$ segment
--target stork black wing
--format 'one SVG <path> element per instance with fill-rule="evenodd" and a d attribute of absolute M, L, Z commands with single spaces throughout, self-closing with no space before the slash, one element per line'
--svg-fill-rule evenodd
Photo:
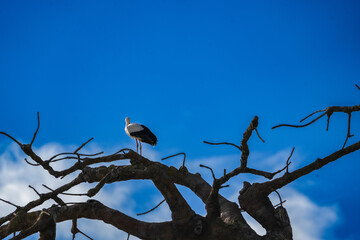
<path fill-rule="evenodd" d="M 140 126 L 144 128 L 144 129 L 140 131 L 135 132 L 131 132 L 130 135 L 135 137 L 139 139 L 141 141 L 149 144 L 153 146 L 155 146 L 157 142 L 157 138 L 146 126 L 142 125 Z"/>

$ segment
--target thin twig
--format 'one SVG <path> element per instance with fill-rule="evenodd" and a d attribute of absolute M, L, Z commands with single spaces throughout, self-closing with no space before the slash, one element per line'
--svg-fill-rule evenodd
<path fill-rule="evenodd" d="M 224 186 L 220 186 L 219 189 L 229 187 L 231 185 L 222 185 Z"/>
<path fill-rule="evenodd" d="M 39 129 L 40 125 L 40 121 L 39 112 L 37 112 L 37 117 L 38 123 L 37 128 L 35 132 L 31 141 L 30 145 L 31 147 L 35 139 Z"/>
<path fill-rule="evenodd" d="M 75 157 L 69 156 L 57 159 L 54 159 L 57 157 L 63 155 L 73 155 L 87 157 L 95 156 L 105 153 L 102 151 L 97 153 L 91 154 L 81 154 L 74 152 L 73 154 L 72 152 L 66 153 L 60 153 L 55 155 L 48 160 L 46 161 L 51 162 L 55 162 L 67 159 L 78 159 L 78 157 Z"/>
<path fill-rule="evenodd" d="M 121 149 L 113 154 L 113 155 L 119 153 L 119 152 L 123 152 L 124 155 L 125 153 L 125 151 L 132 151 L 132 149 L 128 148 L 123 148 Z"/>
<path fill-rule="evenodd" d="M 28 158 L 25 158 L 26 163 L 28 163 L 30 165 L 35 166 L 39 166 L 41 164 L 37 164 L 31 163 L 26 159 Z"/>
<path fill-rule="evenodd" d="M 8 137 L 18 144 L 21 148 L 22 144 L 10 135 L 4 132 L 0 132 L 0 134 L 2 134 Z"/>
<path fill-rule="evenodd" d="M 114 169 L 112 169 L 99 181 L 98 181 L 97 185 L 93 188 L 88 190 L 87 195 L 87 196 L 92 197 L 96 195 L 106 183 L 108 183 L 110 179 L 111 179 L 114 172 Z"/>
<path fill-rule="evenodd" d="M 271 174 L 273 175 L 273 176 L 281 172 L 286 169 L 288 170 L 288 166 L 292 163 L 291 162 L 287 162 L 286 166 L 283 168 Z"/>
<path fill-rule="evenodd" d="M 17 208 L 19 208 L 21 207 L 13 203 L 11 203 L 11 202 L 0 198 L 0 201 L 2 201 L 13 206 Z"/>
<path fill-rule="evenodd" d="M 41 197 L 41 195 L 33 186 L 29 185 L 27 186 L 32 189 L 33 189 L 38 196 Z"/>
<path fill-rule="evenodd" d="M 209 167 L 201 164 L 200 163 L 200 167 L 206 168 L 210 170 L 212 174 L 214 180 L 216 180 L 215 175 L 212 169 L 212 168 Z"/>
<path fill-rule="evenodd" d="M 91 240 L 95 240 L 83 232 L 81 230 L 77 229 L 79 233 L 80 233 Z"/>
<path fill-rule="evenodd" d="M 49 190 L 53 192 L 54 190 L 47 186 L 48 185 L 42 184 L 42 186 Z"/>
<path fill-rule="evenodd" d="M 289 162 L 289 161 L 292 156 L 295 149 L 295 147 L 293 147 L 293 148 L 290 155 L 287 160 L 286 163 L 286 175 L 288 172 L 288 166 L 289 166 L 291 162 Z"/>
<path fill-rule="evenodd" d="M 126 154 L 125 151 L 131 151 L 131 149 L 127 148 L 123 148 L 114 153 L 108 156 L 112 156 L 117 154 L 121 152 L 124 154 Z"/>
<path fill-rule="evenodd" d="M 58 203 L 59 206 L 66 206 L 66 204 L 62 199 L 57 196 L 52 197 L 53 200 L 57 203 Z"/>
<path fill-rule="evenodd" d="M 84 204 L 84 202 L 67 202 L 64 204 L 68 205 L 73 204 L 71 205 L 78 204 Z"/>
<path fill-rule="evenodd" d="M 360 91 L 360 87 L 356 84 L 355 85 Z"/>
<path fill-rule="evenodd" d="M 262 139 L 256 127 L 255 130 L 257 134 L 257 135 L 262 142 L 265 143 L 265 140 Z"/>
<path fill-rule="evenodd" d="M 214 145 L 229 145 L 233 146 L 237 148 L 241 151 L 242 151 L 240 147 L 240 146 L 237 145 L 232 143 L 225 142 L 217 143 L 213 143 L 205 141 L 202 142 L 207 144 Z"/>
<path fill-rule="evenodd" d="M 183 163 L 182 166 L 185 167 L 186 154 L 184 152 L 180 152 L 182 153 L 178 153 L 167 157 L 160 159 L 163 160 L 173 157 L 183 154 L 181 155 L 184 155 Z"/>
<path fill-rule="evenodd" d="M 299 121 L 302 122 L 313 115 L 319 112 L 323 112 L 327 110 L 318 110 L 310 114 L 304 118 Z"/>
<path fill-rule="evenodd" d="M 128 233 L 127 240 L 131 239 L 130 238 L 130 233 Z"/>
<path fill-rule="evenodd" d="M 148 211 L 141 213 L 137 214 L 137 216 L 144 215 L 151 212 L 152 211 L 153 211 L 162 204 L 165 200 L 164 198 L 162 201 L 153 208 Z"/>
<path fill-rule="evenodd" d="M 269 179 L 271 179 L 277 174 L 281 172 L 286 169 L 286 173 L 284 174 L 288 174 L 288 168 L 291 163 L 290 161 L 289 161 L 292 156 L 295 149 L 295 147 L 294 147 L 291 152 L 291 153 L 286 162 L 286 166 L 281 169 L 273 173 L 264 172 L 259 170 L 251 169 L 247 168 L 247 171 L 252 173 L 255 174 L 261 175 Z"/>
<path fill-rule="evenodd" d="M 80 149 L 81 151 L 81 147 L 82 148 L 88 143 L 95 138 L 92 138 L 94 137 L 91 138 L 80 146 L 80 147 L 75 150 L 74 153 L 77 153 Z"/>
<path fill-rule="evenodd" d="M 298 128 L 305 127 L 315 122 L 327 114 L 326 113 L 325 111 L 322 115 L 321 113 L 321 115 L 310 122 L 306 124 L 302 125 L 298 125 L 284 124 L 277 125 L 271 128 L 274 129 L 280 127 L 286 126 L 289 127 L 293 127 Z"/>
<path fill-rule="evenodd" d="M 73 219 L 72 221 L 72 225 L 71 232 L 73 234 L 73 238 L 72 239 L 74 240 L 75 239 L 75 235 L 78 233 L 80 233 L 84 235 L 86 237 L 92 240 L 94 239 L 89 236 L 85 234 L 85 233 L 78 229 L 77 224 L 77 219 Z"/>
<path fill-rule="evenodd" d="M 276 189 L 275 191 L 277 194 L 280 200 L 280 204 L 282 207 L 282 199 L 278 191 Z"/>
<path fill-rule="evenodd" d="M 73 234 L 72 240 L 76 239 L 75 238 L 76 233 L 78 232 L 77 224 L 77 220 L 75 217 L 72 221 L 71 233 Z"/>
<path fill-rule="evenodd" d="M 273 206 L 275 208 L 281 205 L 282 207 L 282 204 L 286 202 L 286 200 L 283 201 Z"/>
<path fill-rule="evenodd" d="M 330 118 L 332 114 L 330 113 L 328 113 L 327 116 L 327 125 L 326 130 L 327 132 L 329 128 Z"/>
<path fill-rule="evenodd" d="M 346 144 L 348 139 L 354 135 L 351 135 L 350 132 L 351 118 L 351 113 L 352 112 L 348 113 L 348 127 L 347 134 L 344 144 L 342 148 L 344 148 Z"/>
<path fill-rule="evenodd" d="M 73 196 L 85 196 L 88 194 L 86 193 L 67 193 L 61 192 L 58 194 Z M 56 190 L 51 189 L 51 188 L 44 184 L 42 184 L 42 186 L 53 192 L 54 191 Z"/>
<path fill-rule="evenodd" d="M 60 193 L 58 194 L 73 196 L 86 196 L 89 194 L 85 193 L 77 193 L 79 194 L 75 193 Z"/>

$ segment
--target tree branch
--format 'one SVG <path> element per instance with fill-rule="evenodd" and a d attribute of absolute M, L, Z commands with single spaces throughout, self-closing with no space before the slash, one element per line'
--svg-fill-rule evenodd
<path fill-rule="evenodd" d="M 240 146 L 239 146 L 235 144 L 226 142 L 214 143 L 206 141 L 203 141 L 203 143 L 211 145 L 230 145 L 235 147 L 241 151 L 241 150 Z"/>
<path fill-rule="evenodd" d="M 137 216 L 144 215 L 153 211 L 157 208 L 164 202 L 165 202 L 165 199 L 162 200 L 162 201 L 153 208 L 147 211 L 142 213 L 138 213 Z"/>
<path fill-rule="evenodd" d="M 348 113 L 348 127 L 347 134 L 344 144 L 342 148 L 344 148 L 346 145 L 348 139 L 354 135 L 351 135 L 350 132 L 351 118 L 351 113 Z"/>
<path fill-rule="evenodd" d="M 32 225 L 24 230 L 23 230 L 16 236 L 15 236 L 9 240 L 19 240 L 29 236 L 37 232 L 40 232 L 40 236 L 39 240 L 55 240 L 56 232 L 56 224 L 55 215 L 53 215 L 50 210 L 50 214 L 47 210 L 43 209 L 39 214 L 39 216 Z"/>
<path fill-rule="evenodd" d="M 315 122 L 321 118 L 326 115 L 326 112 L 325 112 L 313 120 L 306 124 L 300 125 L 283 124 L 277 125 L 271 128 L 274 129 L 280 127 L 289 127 L 300 128 L 305 127 Z M 317 112 L 321 112 L 325 110 L 319 110 L 321 111 L 317 111 L 309 115 L 308 117 L 312 115 Z M 306 116 L 305 120 L 307 118 Z"/>
<path fill-rule="evenodd" d="M 84 218 L 100 220 L 141 239 L 163 239 L 161 240 L 170 239 L 174 239 L 172 228 L 172 223 L 168 222 L 158 223 L 148 223 L 137 220 L 128 216 L 121 212 L 114 209 L 110 208 L 95 200 L 90 200 L 85 203 L 74 204 L 74 205 L 63 207 L 54 206 L 46 211 L 51 212 L 56 216 L 56 222 L 61 222 L 74 219 L 75 218 Z M 0 237 L 1 239 L 16 231 L 30 227 L 36 223 L 37 219 L 41 214 L 39 211 L 23 215 L 21 223 L 12 225 L 12 221 L 6 225 L 0 227 Z M 13 238 L 17 240 L 22 238 Z M 35 231 L 31 232 L 35 234 Z M 9 232 L 9 228 L 11 228 Z"/>
<path fill-rule="evenodd" d="M 38 206 L 39 206 L 47 200 L 52 199 L 54 199 L 58 194 L 68 190 L 74 186 L 85 181 L 83 177 L 83 173 L 80 173 L 78 177 L 77 177 L 67 184 L 64 185 L 51 192 L 44 194 L 39 194 L 38 192 L 39 198 L 39 199 L 32 201 L 28 203 L 24 206 L 19 208 L 17 208 L 17 210 L 12 213 L 11 213 L 4 217 L 0 218 L 0 225 L 12 219 L 20 212 L 26 212 Z"/>
<path fill-rule="evenodd" d="M 40 125 L 40 121 L 39 112 L 37 112 L 37 121 L 38 123 L 37 128 L 35 132 L 31 141 L 30 145 L 31 147 L 35 139 L 39 129 Z"/>
<path fill-rule="evenodd" d="M 276 190 L 294 181 L 299 178 L 308 174 L 316 170 L 321 168 L 329 163 L 334 161 L 342 157 L 360 149 L 360 141 L 347 147 L 337 151 L 323 158 L 320 158 L 309 164 L 308 165 L 301 168 L 292 172 L 290 172 L 281 177 L 268 182 L 262 183 L 261 184 L 264 188 L 267 194 L 270 194 L 271 192 Z"/>
<path fill-rule="evenodd" d="M 183 155 L 184 157 L 182 165 L 183 168 L 185 168 L 185 166 L 186 154 L 183 152 L 176 154 L 160 159 L 162 160 L 166 160 L 166 159 L 180 155 Z"/>
<path fill-rule="evenodd" d="M 2 134 L 8 137 L 16 143 L 21 147 L 22 145 L 20 142 L 10 135 L 4 132 L 0 132 L 0 134 Z"/>
<path fill-rule="evenodd" d="M 93 137 L 91 138 L 87 141 L 83 143 L 80 147 L 75 150 L 74 153 L 76 153 L 80 150 L 88 143 L 94 139 Z"/>
<path fill-rule="evenodd" d="M 152 174 L 148 170 L 140 169 L 135 164 L 130 166 L 114 166 L 110 169 L 104 166 L 95 168 L 88 167 L 84 169 L 84 173 L 87 178 L 87 182 L 97 182 L 104 178 L 110 171 L 114 171 L 116 178 L 108 179 L 108 183 L 119 181 L 126 181 L 132 179 L 152 179 Z M 184 172 L 173 167 L 169 167 L 160 163 L 154 163 L 157 165 L 161 166 L 162 171 L 167 173 L 171 182 L 182 185 L 191 189 L 205 204 L 211 192 L 211 186 L 202 178 L 200 174 L 193 174 L 189 172 Z M 243 231 L 249 232 L 249 234 L 257 235 L 246 222 L 241 213 L 237 204 L 229 201 L 220 195 L 219 196 L 219 200 L 221 212 L 221 217 L 225 222 L 233 224 L 235 223 Z M 144 162 L 147 169 L 149 169 L 149 164 Z M 138 164 L 142 164 L 139 161 Z"/>
<path fill-rule="evenodd" d="M 346 113 L 348 114 L 353 112 L 360 111 L 360 103 L 359 105 L 349 106 L 333 106 L 329 107 L 324 110 L 319 110 L 314 112 L 303 119 L 301 121 L 305 120 L 306 119 L 316 113 L 321 112 L 325 112 L 313 120 L 306 124 L 302 125 L 297 125 L 283 124 L 277 125 L 271 128 L 274 129 L 280 127 L 286 126 L 289 127 L 294 127 L 296 128 L 305 127 L 315 122 L 324 116 L 327 115 L 329 119 L 334 112 L 341 112 Z"/>

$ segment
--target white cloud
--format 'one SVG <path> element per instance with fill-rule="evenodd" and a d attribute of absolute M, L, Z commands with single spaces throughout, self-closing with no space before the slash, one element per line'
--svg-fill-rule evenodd
<path fill-rule="evenodd" d="M 62 179 L 57 179 L 49 174 L 40 167 L 29 166 L 24 160 L 24 155 L 16 144 L 11 144 L 0 156 L 0 198 L 1 198 L 16 204 L 22 206 L 29 202 L 38 198 L 37 194 L 27 186 L 31 185 L 41 193 L 48 192 L 42 185 L 42 183 L 54 189 L 68 182 L 79 173 L 73 174 L 69 177 Z M 124 210 L 129 214 L 133 213 L 133 208 L 135 204 L 134 200 L 130 196 L 133 188 L 130 183 L 126 185 L 117 184 L 110 188 L 106 187 L 94 198 L 102 202 L 108 206 Z M 118 239 L 122 232 L 111 226 L 102 226 L 107 224 L 101 223 L 101 228 L 107 231 L 98 231 L 99 227 L 95 221 L 86 221 L 80 220 L 79 225 L 85 233 L 89 232 L 95 237 L 99 239 Z M 44 160 L 56 154 L 71 149 L 73 152 L 73 147 L 65 147 L 58 144 L 47 144 L 35 150 Z M 58 224 L 57 232 L 58 236 L 67 238 L 71 237 L 70 231 L 71 227 L 71 222 Z M 0 216 L 4 216 L 15 210 L 14 207 L 1 201 L 0 203 Z M 61 198 L 66 202 L 75 202 L 86 201 L 87 197 L 85 196 L 78 197 L 61 195 Z M 73 188 L 68 192 L 86 193 L 89 188 L 89 184 L 81 184 Z M 68 164 L 63 161 L 56 163 L 56 169 L 62 169 Z M 39 209 L 49 206 L 54 203 L 52 201 L 34 209 Z"/>
<path fill-rule="evenodd" d="M 281 191 L 282 192 L 282 196 L 286 201 L 285 206 L 287 210 L 290 217 L 290 220 L 293 226 L 294 239 L 318 240 L 322 239 L 322 234 L 331 226 L 338 220 L 337 213 L 337 208 L 334 206 L 320 206 L 311 201 L 308 197 L 302 194 L 294 189 L 288 187 Z"/>
<path fill-rule="evenodd" d="M 40 192 L 48 192 L 40 184 L 45 184 L 52 188 L 56 188 L 68 182 L 72 178 L 57 179 L 50 175 L 40 167 L 34 167 L 29 165 L 23 160 L 25 156 L 16 144 L 10 144 L 0 156 L 0 197 L 19 205 L 23 205 L 32 200 L 37 199 L 37 195 L 28 187 L 29 183 Z M 338 220 L 336 206 L 319 206 L 303 194 L 290 187 L 281 189 L 282 198 L 286 200 L 285 206 L 288 211 L 293 228 L 294 239 L 321 240 L 324 232 Z M 116 183 L 105 187 L 95 198 L 101 201 L 106 205 L 118 209 L 131 216 L 136 217 L 137 204 L 142 204 L 147 211 L 158 204 L 163 198 L 154 188 L 151 182 L 141 181 L 141 183 L 132 181 L 128 183 Z M 193 172 L 200 172 L 210 184 L 213 178 L 208 170 L 199 167 L 200 163 L 210 166 L 214 169 L 216 176 L 221 176 L 225 167 L 230 171 L 239 165 L 239 155 L 230 155 L 187 160 L 187 168 Z M 127 234 L 115 228 L 100 221 L 88 220 L 79 220 L 79 227 L 82 231 L 96 239 L 126 239 Z M 252 166 L 264 169 L 268 168 L 272 171 L 282 167 L 291 151 L 287 149 L 270 156 L 263 154 L 252 153 Z M 230 187 L 221 190 L 221 194 L 237 203 L 238 192 L 242 187 L 242 181 L 251 179 L 255 182 L 264 178 L 245 175 L 230 181 Z M 171 220 L 171 214 L 169 208 L 165 202 L 153 212 L 137 218 L 144 221 L 153 221 L 158 222 Z M 53 143 L 42 146 L 35 151 L 45 159 L 57 153 L 67 151 L 72 151 L 77 147 L 71 146 L 63 146 Z M 191 205 L 198 213 L 204 213 L 203 204 L 193 194 L 179 188 Z M 58 225 L 58 237 L 66 239 L 71 238 L 71 222 L 66 222 Z M 14 207 L 0 201 L 0 217 L 13 211 Z M 251 226 L 260 234 L 266 233 L 259 224 L 249 216 L 245 216 Z M 84 193 L 93 185 L 83 184 L 75 187 L 71 192 Z M 81 197 L 61 196 L 65 202 L 84 201 L 88 197 Z M 144 154 L 156 158 L 160 155 L 151 149 L 144 148 Z M 62 161 L 57 164 L 57 169 L 61 169 L 70 163 Z M 135 196 L 136 192 L 148 196 L 145 200 Z M 277 195 L 270 196 L 274 204 L 278 203 Z M 95 145 L 91 145 L 91 152 L 95 152 L 100 149 Z M 78 234 L 77 239 L 87 239 Z M 129 239 L 137 239 L 133 236 Z M 77 173 L 71 176 L 75 177 Z"/>

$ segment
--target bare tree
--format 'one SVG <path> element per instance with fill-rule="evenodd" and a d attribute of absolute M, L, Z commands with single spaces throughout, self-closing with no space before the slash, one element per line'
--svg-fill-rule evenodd
<path fill-rule="evenodd" d="M 257 129 L 258 123 L 257 115 L 253 118 L 243 135 L 240 145 L 226 142 L 215 143 L 204 141 L 204 143 L 214 145 L 230 145 L 241 151 L 241 156 L 239 166 L 228 173 L 224 170 L 224 175 L 217 179 L 209 166 L 199 165 L 211 171 L 213 178 L 212 183 L 206 182 L 199 173 L 190 173 L 185 166 L 185 153 L 176 154 L 168 157 L 184 154 L 183 165 L 178 169 L 148 159 L 129 149 L 124 148 L 110 155 L 103 155 L 103 152 L 92 154 L 83 154 L 79 151 L 93 139 L 90 139 L 72 152 L 59 153 L 48 159 L 43 159 L 33 151 L 32 147 L 40 126 L 40 119 L 38 113 L 38 126 L 29 144 L 23 144 L 10 135 L 4 132 L 0 133 L 13 140 L 31 160 L 24 159 L 30 166 L 39 166 L 56 178 L 61 178 L 78 171 L 78 176 L 68 183 L 56 189 L 52 189 L 44 185 L 48 192 L 40 194 L 34 187 L 39 199 L 29 202 L 24 206 L 19 206 L 4 199 L 0 199 L 5 204 L 12 204 L 16 210 L 6 216 L 0 218 L 0 239 L 11 235 L 13 240 L 22 239 L 39 231 L 41 240 L 56 238 L 56 224 L 65 221 L 72 221 L 71 231 L 74 239 L 76 234 L 80 233 L 90 238 L 77 227 L 77 219 L 83 218 L 100 220 L 141 239 L 167 240 L 172 239 L 184 240 L 191 239 L 232 239 L 255 240 L 259 239 L 274 240 L 287 240 L 292 239 L 292 229 L 290 220 L 280 195 L 280 204 L 273 206 L 268 195 L 286 185 L 342 157 L 360 149 L 360 141 L 348 146 L 347 141 L 352 136 L 350 126 L 352 113 L 360 111 L 360 105 L 353 106 L 333 106 L 314 112 L 300 122 L 307 120 L 317 114 L 321 114 L 307 123 L 302 125 L 281 124 L 274 127 L 306 127 L 327 115 L 327 130 L 329 126 L 329 120 L 333 113 L 344 113 L 348 115 L 348 128 L 342 148 L 324 157 L 316 159 L 308 165 L 293 171 L 289 171 L 290 161 L 294 148 L 283 167 L 274 173 L 247 167 L 249 152 L 248 141 L 254 131 L 262 141 Z M 123 181 L 133 180 L 150 179 L 161 194 L 171 210 L 171 221 L 157 223 L 140 221 L 94 200 L 78 203 L 66 203 L 61 199 L 61 195 L 80 183 L 97 183 L 95 187 L 89 189 L 85 195 L 93 197 L 107 184 Z M 255 183 L 244 182 L 238 198 L 238 204 L 228 200 L 218 193 L 220 189 L 228 186 L 226 181 L 242 173 L 248 173 L 261 176 L 269 180 L 261 183 Z M 205 217 L 198 214 L 192 209 L 174 184 L 181 185 L 190 189 L 205 203 L 206 213 Z M 265 228 L 267 233 L 263 236 L 259 236 L 248 224 L 242 214 L 244 210 Z M 53 169 L 53 163 L 62 160 L 74 160 L 73 166 L 62 170 Z M 112 162 L 120 160 L 130 160 L 130 165 L 90 167 L 94 164 Z M 30 211 L 49 200 L 54 200 L 57 204 L 39 211 Z"/>

